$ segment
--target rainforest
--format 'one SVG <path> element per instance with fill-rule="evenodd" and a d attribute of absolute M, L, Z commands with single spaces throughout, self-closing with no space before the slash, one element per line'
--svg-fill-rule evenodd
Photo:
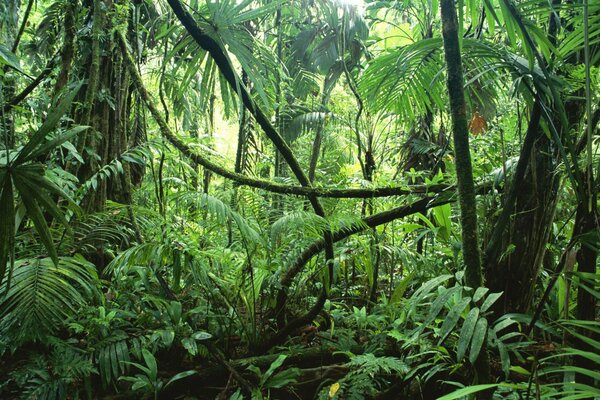
<path fill-rule="evenodd" d="M 600 0 L 1 0 L 0 5 L 0 399 L 69 400 L 169 399 L 500 400 L 600 399 L 600 213 Z"/>

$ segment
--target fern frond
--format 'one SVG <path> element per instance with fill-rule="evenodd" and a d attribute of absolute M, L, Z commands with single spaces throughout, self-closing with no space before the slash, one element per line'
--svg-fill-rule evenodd
<path fill-rule="evenodd" d="M 273 223 L 270 234 L 272 242 L 275 242 L 283 236 L 291 233 L 292 232 L 300 232 L 303 237 L 320 237 L 324 231 L 329 228 L 329 223 L 323 218 L 309 212 L 303 211 L 295 211 L 283 216 Z"/>
<path fill-rule="evenodd" d="M 6 294 L 0 301 L 0 332 L 12 338 L 14 342 L 18 344 L 28 340 L 33 340 L 41 338 L 59 328 L 65 320 L 76 315 L 79 309 L 99 294 L 99 281 L 94 265 L 88 262 L 80 256 L 73 257 L 60 257 L 58 265 L 54 266 L 51 259 L 47 258 L 35 259 L 22 259 L 16 261 L 12 279 L 12 285 Z M 1 289 L 6 290 L 6 282 Z"/>
<path fill-rule="evenodd" d="M 221 224 L 227 224 L 230 220 L 235 223 L 244 241 L 256 244 L 263 243 L 263 239 L 254 227 L 243 217 L 238 213 L 231 209 L 231 207 L 216 197 L 196 191 L 187 191 L 172 196 L 171 201 L 182 202 L 189 206 L 193 205 L 197 208 L 206 210 L 212 216 Z"/>

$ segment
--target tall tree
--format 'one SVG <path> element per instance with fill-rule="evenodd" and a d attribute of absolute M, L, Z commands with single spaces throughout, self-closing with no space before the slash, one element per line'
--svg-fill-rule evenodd
<path fill-rule="evenodd" d="M 516 7 L 510 2 L 506 2 L 526 39 L 526 45 L 532 53 L 537 54 L 536 60 L 546 75 L 548 88 L 536 87 L 533 104 L 530 108 L 529 123 L 514 173 L 505 194 L 503 208 L 496 222 L 484 252 L 486 282 L 493 291 L 504 292 L 502 300 L 497 305 L 497 312 L 527 312 L 530 308 L 540 270 L 552 229 L 561 179 L 560 163 L 565 161 L 565 150 L 573 147 L 574 134 L 580 123 L 584 110 L 583 91 L 579 89 L 574 92 L 560 92 L 551 78 L 552 74 L 560 76 L 566 72 L 556 68 L 553 60 L 546 60 L 541 57 L 529 33 L 523 26 L 523 18 Z M 558 11 L 551 9 L 548 21 L 548 42 L 555 46 L 560 43 L 558 37 L 560 26 Z M 568 64 L 577 65 L 582 57 L 572 53 L 565 56 Z M 569 173 L 575 178 L 574 182 L 581 180 L 574 165 L 575 170 Z M 545 92 L 551 92 L 551 97 L 547 98 Z M 554 6 L 558 7 L 561 2 L 555 1 Z"/>
<path fill-rule="evenodd" d="M 458 22 L 454 0 L 444 0 L 440 1 L 441 9 L 442 31 L 447 71 L 447 84 L 450 103 L 451 117 L 460 212 L 463 259 L 465 266 L 465 283 L 472 288 L 478 288 L 483 285 L 480 250 L 478 237 L 477 210 L 469 141 L 469 133 L 466 114 L 466 106 L 464 94 L 464 80 L 463 75 L 460 44 L 458 36 Z M 490 379 L 490 368 L 485 345 L 475 363 L 479 383 L 487 383 Z M 478 399 L 491 399 L 492 392 L 484 391 L 478 395 Z"/>
<path fill-rule="evenodd" d="M 478 237 L 477 214 L 474 184 L 469 141 L 469 135 L 466 112 L 466 106 L 464 92 L 464 83 L 462 65 L 458 35 L 458 22 L 454 0 L 441 0 L 442 31 L 447 70 L 447 84 L 450 102 L 450 108 L 452 120 L 452 129 L 459 198 L 463 257 L 465 266 L 465 281 L 468 286 L 476 288 L 482 285 L 481 261 Z"/>

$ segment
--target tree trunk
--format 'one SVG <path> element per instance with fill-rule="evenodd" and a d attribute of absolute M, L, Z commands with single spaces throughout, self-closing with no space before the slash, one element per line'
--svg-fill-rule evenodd
<path fill-rule="evenodd" d="M 0 101 L 3 106 L 0 112 L 0 138 L 1 142 L 0 146 L 10 149 L 15 146 L 15 123 L 13 114 L 10 109 L 5 111 L 4 106 L 16 93 L 16 81 L 14 73 L 7 73 L 11 70 L 5 65 L 1 65 L 4 73 L 0 79 Z M 17 28 L 18 30 L 18 20 L 20 5 L 20 1 L 16 0 L 4 0 L 0 6 L 0 12 L 7 17 L 0 18 L 0 43 L 17 43 L 18 37 Z M 12 45 L 13 52 L 17 47 Z"/>
<path fill-rule="evenodd" d="M 531 110 L 530 121 L 513 178 L 510 185 L 507 189 L 502 212 L 495 225 L 484 254 L 484 260 L 486 280 L 490 289 L 496 292 L 504 291 L 503 299 L 495 304 L 495 311 L 499 314 L 510 312 L 525 313 L 530 309 L 538 275 L 544 258 L 553 223 L 560 183 L 560 176 L 557 169 L 560 161 L 558 146 L 553 140 L 549 139 L 540 124 L 542 106 L 540 100 L 536 99 Z M 571 94 L 571 100 L 566 101 L 564 107 L 567 116 L 566 127 L 557 116 L 553 122 L 555 127 L 562 136 L 569 135 L 571 130 L 579 124 L 583 113 L 585 103 L 579 99 L 584 95 L 581 90 Z M 548 20 L 548 39 L 554 46 L 557 42 L 557 35 L 560 22 L 557 13 L 553 11 Z M 579 62 L 575 56 L 567 61 L 575 64 Z M 553 5 L 558 6 L 561 0 L 554 0 Z M 549 115 L 557 115 L 558 109 L 554 112 Z"/>
<path fill-rule="evenodd" d="M 447 85 L 449 94 L 456 169 L 461 226 L 463 257 L 465 265 L 465 283 L 472 288 L 479 288 L 482 284 L 481 258 L 479 249 L 476 202 L 469 145 L 468 129 L 464 93 L 464 83 L 458 33 L 458 24 L 454 0 L 441 0 L 442 31 L 447 70 Z M 477 376 L 478 383 L 486 383 L 490 381 L 490 369 L 486 346 L 483 346 L 474 366 Z M 491 399 L 492 393 L 488 391 L 478 393 L 478 399 Z"/>
<path fill-rule="evenodd" d="M 515 175 L 510 190 L 515 192 L 514 201 L 507 196 L 504 206 L 510 214 L 507 224 L 496 224 L 495 230 L 500 230 L 504 232 L 496 243 L 490 241 L 484 258 L 486 267 L 486 281 L 490 289 L 495 292 L 505 292 L 496 309 L 497 313 L 515 312 L 525 313 L 529 310 L 534 291 L 536 278 L 545 253 L 545 249 L 551 230 L 560 179 L 556 172 L 557 156 L 555 148 L 546 136 L 537 122 L 532 118 L 531 124 L 537 125 L 531 128 L 527 135 L 532 135 L 531 146 L 524 146 L 520 158 L 526 160 L 525 173 L 521 179 Z"/>
<path fill-rule="evenodd" d="M 560 176 L 557 170 L 559 163 L 558 147 L 545 133 L 540 124 L 540 106 L 538 100 L 533 105 L 529 124 L 515 172 L 504 201 L 503 210 L 495 226 L 484 255 L 485 274 L 487 285 L 494 292 L 504 291 L 502 299 L 496 304 L 495 311 L 500 314 L 510 312 L 526 313 L 530 309 L 537 280 L 552 228 L 560 183 Z M 553 123 L 564 136 L 579 123 L 582 115 L 584 102 L 576 99 L 566 102 L 565 107 L 568 116 L 566 128 L 557 119 Z"/>
<path fill-rule="evenodd" d="M 107 13 L 113 12 L 114 6 L 112 0 L 94 0 L 92 15 L 92 33 L 89 39 L 91 51 L 87 58 L 77 60 L 80 64 L 89 66 L 83 71 L 88 82 L 84 98 L 84 108 L 75 114 L 75 122 L 81 125 L 88 125 L 92 128 L 78 138 L 78 150 L 84 160 L 84 164 L 71 166 L 82 183 L 94 178 L 96 183 L 86 196 L 81 206 L 88 211 L 98 211 L 103 209 L 107 199 L 128 205 L 131 201 L 132 185 L 131 165 L 121 161 L 121 169 L 109 176 L 95 176 L 101 168 L 111 164 L 114 173 L 116 160 L 133 145 L 138 144 L 141 138 L 137 138 L 139 127 L 136 120 L 136 131 L 130 130 L 130 112 L 132 101 L 130 90 L 131 77 L 122 54 L 113 44 L 112 31 L 112 18 L 108 18 Z"/>
<path fill-rule="evenodd" d="M 465 281 L 468 286 L 476 288 L 482 285 L 482 279 L 480 253 L 478 239 L 476 205 L 469 144 L 468 131 L 464 93 L 464 83 L 458 35 L 458 25 L 455 7 L 453 0 L 442 0 L 441 5 L 441 11 L 444 47 L 447 69 L 447 84 L 449 93 L 456 168 L 461 216 L 463 254 L 465 266 Z"/>
<path fill-rule="evenodd" d="M 61 69 L 54 88 L 54 94 L 57 95 L 68 82 L 71 69 L 71 67 L 75 52 L 76 34 L 76 19 L 78 12 L 78 0 L 73 0 L 68 3 L 64 19 L 64 37 L 63 48 L 61 54 Z"/>

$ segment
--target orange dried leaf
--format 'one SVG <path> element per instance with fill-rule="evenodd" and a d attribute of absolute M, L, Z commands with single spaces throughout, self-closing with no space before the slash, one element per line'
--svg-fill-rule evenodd
<path fill-rule="evenodd" d="M 487 123 L 484 117 L 477 112 L 479 111 L 475 111 L 473 114 L 472 118 L 469 125 L 469 130 L 472 134 L 476 135 L 483 134 L 487 128 Z"/>

